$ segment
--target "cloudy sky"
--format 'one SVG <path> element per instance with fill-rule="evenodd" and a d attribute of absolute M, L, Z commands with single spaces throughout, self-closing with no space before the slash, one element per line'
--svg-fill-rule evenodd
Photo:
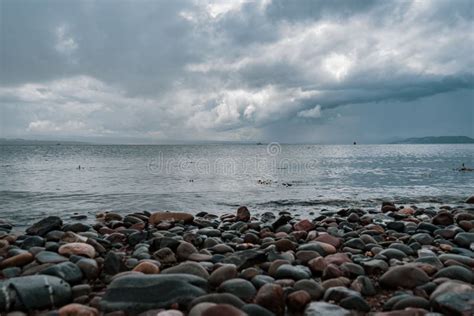
<path fill-rule="evenodd" d="M 124 1 L 50 1 L 0 0 L 0 137 L 89 139 L 93 140 L 133 142 L 215 141 L 348 142 L 356 139 L 361 142 L 377 142 L 400 137 L 439 135 L 474 135 L 474 0 L 380 1 L 371 0 L 349 1 L 334 0 L 190 1 Z"/>

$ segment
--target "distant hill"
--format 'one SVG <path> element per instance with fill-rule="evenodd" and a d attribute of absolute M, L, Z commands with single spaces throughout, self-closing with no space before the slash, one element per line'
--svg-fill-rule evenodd
<path fill-rule="evenodd" d="M 474 144 L 474 139 L 466 136 L 428 136 L 430 137 L 410 138 L 394 142 L 391 144 L 470 144 Z"/>
<path fill-rule="evenodd" d="M 70 145 L 85 144 L 89 144 L 85 142 L 71 141 L 64 141 L 42 140 L 38 140 L 16 139 L 10 139 L 0 138 L 0 145 Z"/>

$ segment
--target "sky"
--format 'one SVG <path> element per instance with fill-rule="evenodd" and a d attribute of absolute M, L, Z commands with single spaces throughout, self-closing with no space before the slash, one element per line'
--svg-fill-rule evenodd
<path fill-rule="evenodd" d="M 103 0 L 71 1 L 0 0 L 0 137 L 11 138 L 62 139 L 133 143 L 158 143 L 216 141 L 265 141 L 318 143 L 381 142 L 409 137 L 452 135 L 474 136 L 474 0 L 379 1 L 371 0 L 347 1 L 338 0 L 186 1 Z"/>

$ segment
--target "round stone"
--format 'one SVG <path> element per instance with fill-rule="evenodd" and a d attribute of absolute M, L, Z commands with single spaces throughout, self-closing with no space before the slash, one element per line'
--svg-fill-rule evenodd
<path fill-rule="evenodd" d="M 212 272 L 209 278 L 209 284 L 215 287 L 217 287 L 225 281 L 231 279 L 235 278 L 238 276 L 238 272 L 236 267 L 237 266 L 233 265 L 228 264 L 230 265 L 225 265 L 219 268 Z"/>
<path fill-rule="evenodd" d="M 230 293 L 240 298 L 245 301 L 250 302 L 253 298 L 257 292 L 253 284 L 246 280 L 238 278 L 234 278 L 236 279 L 231 279 L 224 282 L 218 287 L 218 292 L 223 292 Z"/>
<path fill-rule="evenodd" d="M 380 284 L 386 287 L 393 288 L 401 287 L 406 288 L 413 288 L 417 286 L 422 285 L 426 283 L 430 280 L 429 276 L 421 269 L 417 267 L 409 265 L 402 266 L 397 266 L 390 269 L 380 277 Z"/>
<path fill-rule="evenodd" d="M 95 248 L 90 245 L 83 243 L 69 243 L 64 245 L 63 245 L 58 249 L 59 254 L 64 255 L 70 256 L 71 255 L 77 255 L 86 256 L 90 258 L 94 258 L 95 256 Z"/>

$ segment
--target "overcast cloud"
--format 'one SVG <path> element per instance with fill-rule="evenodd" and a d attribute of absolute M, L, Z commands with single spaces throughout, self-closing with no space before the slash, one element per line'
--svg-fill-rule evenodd
<path fill-rule="evenodd" d="M 0 0 L 1 45 L 0 50 L 0 137 L 55 137 L 151 140 L 158 142 L 212 140 L 312 142 L 344 142 L 354 139 L 375 142 L 395 137 L 438 135 L 474 135 L 474 2 L 470 0 L 396 1 L 323 1 L 313 0 L 291 1 L 277 0 L 247 1 L 47 1 Z"/>

